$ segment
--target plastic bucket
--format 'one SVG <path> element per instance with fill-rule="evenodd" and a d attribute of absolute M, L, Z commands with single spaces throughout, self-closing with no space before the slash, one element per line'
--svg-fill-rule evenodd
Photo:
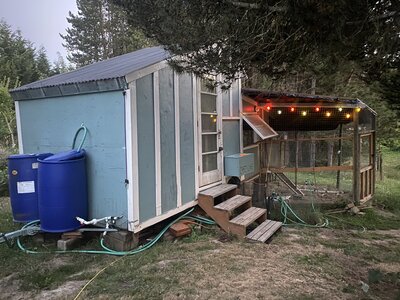
<path fill-rule="evenodd" d="M 12 155 L 8 157 L 8 165 L 9 187 L 10 198 L 13 217 L 15 222 L 29 222 L 39 219 L 38 200 L 38 186 L 37 182 L 38 166 L 38 159 L 44 159 L 53 154 L 49 153 L 44 153 L 42 154 L 30 154 Z"/>

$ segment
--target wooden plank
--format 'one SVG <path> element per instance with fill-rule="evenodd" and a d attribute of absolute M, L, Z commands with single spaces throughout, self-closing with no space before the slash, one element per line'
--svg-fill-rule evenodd
<path fill-rule="evenodd" d="M 311 167 L 301 167 L 297 168 L 297 172 L 312 172 L 331 171 L 339 171 L 337 170 L 344 171 L 351 171 L 353 168 L 353 166 L 343 165 L 339 166 L 331 166 Z M 296 168 L 269 168 L 268 170 L 272 172 L 273 173 L 296 172 Z M 265 171 L 266 173 L 267 169 L 262 169 L 264 173 Z"/>
<path fill-rule="evenodd" d="M 214 198 L 233 190 L 237 188 L 237 185 L 229 184 L 220 184 L 220 185 L 201 191 L 199 194 L 207 196 L 214 197 Z"/>
<path fill-rule="evenodd" d="M 252 198 L 249 196 L 237 195 L 215 206 L 214 207 L 214 208 L 227 211 L 230 213 L 235 209 L 247 203 L 250 203 Z"/>
<path fill-rule="evenodd" d="M 276 222 L 271 228 L 260 237 L 259 236 L 258 241 L 265 242 L 278 230 L 281 228 L 282 224 L 281 222 Z"/>
<path fill-rule="evenodd" d="M 359 124 L 359 114 L 355 111 L 354 110 L 353 117 L 353 202 L 355 205 L 359 205 L 360 199 L 361 180 L 360 175 L 360 157 L 361 147 L 360 143 Z"/>
<path fill-rule="evenodd" d="M 275 222 L 271 220 L 266 220 L 251 232 L 247 235 L 247 238 L 256 240 L 260 237 L 275 224 Z"/>
<path fill-rule="evenodd" d="M 231 223 L 247 227 L 249 225 L 261 217 L 266 214 L 266 209 L 254 207 L 251 207 L 244 212 L 233 219 L 229 222 Z"/>
<path fill-rule="evenodd" d="M 337 136 L 317 137 L 309 137 L 311 138 L 304 137 L 298 138 L 297 141 L 321 141 L 323 140 L 328 141 L 347 140 L 352 140 L 353 136 L 351 135 L 345 135 L 341 137 Z M 272 139 L 271 141 L 272 143 L 289 142 L 294 142 L 297 140 L 294 138 L 290 138 L 286 139 Z"/>
<path fill-rule="evenodd" d="M 366 171 L 370 170 L 374 167 L 371 165 L 364 167 L 360 169 L 360 173 L 362 173 Z"/>

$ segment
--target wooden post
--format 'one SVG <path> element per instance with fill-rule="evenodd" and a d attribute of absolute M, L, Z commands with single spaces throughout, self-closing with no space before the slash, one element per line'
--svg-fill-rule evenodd
<path fill-rule="evenodd" d="M 361 151 L 360 145 L 359 122 L 359 115 L 358 113 L 354 108 L 353 113 L 353 168 L 353 201 L 355 205 L 359 205 L 360 201 L 360 149 Z"/>
<path fill-rule="evenodd" d="M 342 124 L 340 124 L 339 127 L 339 140 L 338 149 L 338 160 L 337 165 L 339 166 L 341 165 L 342 155 Z M 340 170 L 338 170 L 337 173 L 336 187 L 339 191 L 340 187 Z"/>
<path fill-rule="evenodd" d="M 311 159 L 310 163 L 310 167 L 315 167 L 316 165 L 315 161 L 316 159 L 316 143 L 315 138 L 313 135 L 311 140 L 310 147 L 310 158 L 311 156 L 310 161 Z"/>
<path fill-rule="evenodd" d="M 376 175 L 376 164 L 377 158 L 376 154 L 377 150 L 376 143 L 376 117 L 375 115 L 371 113 L 372 123 L 372 128 L 373 132 L 371 138 L 372 145 L 371 148 L 372 153 L 371 154 L 372 166 L 373 164 L 372 173 L 372 191 L 373 195 L 375 193 Z"/>

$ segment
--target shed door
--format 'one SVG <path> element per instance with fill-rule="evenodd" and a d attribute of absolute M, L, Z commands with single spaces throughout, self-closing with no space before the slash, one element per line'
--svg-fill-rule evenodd
<path fill-rule="evenodd" d="M 222 180 L 222 163 L 223 155 L 221 127 L 222 127 L 221 99 L 221 95 L 217 93 L 217 88 L 210 86 L 210 80 L 201 79 L 199 83 L 199 91 L 198 95 L 199 103 L 199 118 L 198 123 L 199 133 L 198 135 L 199 139 L 198 143 L 199 147 L 199 172 L 200 170 L 199 183 L 200 187 L 217 182 Z"/>

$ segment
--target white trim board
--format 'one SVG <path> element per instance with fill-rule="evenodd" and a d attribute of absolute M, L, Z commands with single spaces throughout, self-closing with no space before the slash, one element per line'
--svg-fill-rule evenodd
<path fill-rule="evenodd" d="M 197 200 L 193 200 L 193 201 L 186 203 L 183 205 L 179 207 L 169 211 L 161 215 L 152 218 L 140 224 L 139 224 L 133 228 L 133 232 L 135 233 L 139 232 L 144 229 L 160 222 L 179 213 L 196 205 L 197 205 Z"/>
<path fill-rule="evenodd" d="M 168 65 L 168 62 L 167 61 L 164 61 L 157 63 L 133 72 L 126 75 L 125 77 L 127 82 L 129 83 L 133 81 L 138 79 L 156 72 L 164 68 Z"/>
<path fill-rule="evenodd" d="M 175 124 L 175 142 L 176 164 L 176 175 L 177 207 L 179 207 L 182 205 L 181 182 L 181 165 L 180 158 L 181 160 L 180 153 L 180 113 L 179 108 L 180 101 L 179 96 L 179 75 L 174 71 L 174 102 Z"/>
<path fill-rule="evenodd" d="M 197 98 L 198 100 L 197 89 L 197 80 L 196 76 L 192 75 L 192 89 L 193 118 L 194 127 L 193 129 L 194 137 L 193 141 L 194 141 L 195 173 L 195 193 L 196 197 L 199 192 L 199 183 L 200 167 L 199 163 L 198 134 L 198 121 L 199 123 L 198 114 L 198 103 Z"/>
<path fill-rule="evenodd" d="M 160 117 L 159 94 L 159 72 L 157 71 L 153 73 L 153 79 L 154 113 L 154 121 L 155 151 L 155 179 L 156 197 L 155 202 L 156 200 L 156 216 L 160 216 L 162 212 L 161 195 L 161 158 L 160 125 Z"/>
<path fill-rule="evenodd" d="M 132 131 L 131 133 L 132 125 L 132 118 L 131 113 L 132 109 L 131 107 L 130 90 L 125 90 L 124 93 L 125 115 L 125 138 L 126 160 L 126 172 L 127 172 L 126 176 L 127 182 L 126 186 L 127 190 L 127 208 L 128 230 L 134 221 L 133 212 L 134 209 L 133 206 L 133 187 L 132 189 L 133 181 L 133 174 L 132 149 L 133 145 L 132 140 Z"/>
<path fill-rule="evenodd" d="M 23 154 L 24 153 L 23 144 L 22 132 L 21 121 L 20 112 L 19 101 L 14 101 L 16 116 L 17 135 L 18 143 L 19 154 Z"/>

